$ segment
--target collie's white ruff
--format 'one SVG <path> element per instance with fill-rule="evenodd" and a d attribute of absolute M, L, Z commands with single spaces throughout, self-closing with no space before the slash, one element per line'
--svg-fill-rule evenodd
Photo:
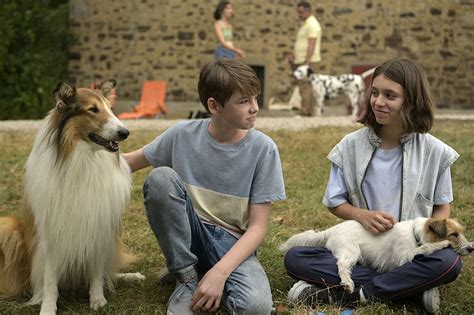
<path fill-rule="evenodd" d="M 33 296 L 30 302 L 34 304 L 40 303 L 46 297 L 58 293 L 52 292 L 43 292 L 43 288 L 54 290 L 53 283 L 77 286 L 83 284 L 84 280 L 91 277 L 91 307 L 96 309 L 106 302 L 101 292 L 105 280 L 109 286 L 118 268 L 117 236 L 120 230 L 122 213 L 129 200 L 131 181 L 128 166 L 121 156 L 118 161 L 115 155 L 103 150 L 91 151 L 88 144 L 80 142 L 64 166 L 55 168 L 56 149 L 47 146 L 43 136 L 47 128 L 43 128 L 35 143 L 26 165 L 25 190 L 28 202 L 36 223 L 38 242 L 32 261 L 31 280 Z M 43 301 L 43 305 L 49 301 Z"/>
<path fill-rule="evenodd" d="M 41 304 L 41 314 L 55 314 L 59 288 L 76 288 L 80 286 L 89 286 L 90 300 L 90 307 L 95 310 L 106 304 L 103 288 L 106 284 L 111 290 L 118 270 L 132 259 L 123 252 L 120 239 L 122 214 L 129 201 L 131 189 L 131 171 L 123 157 L 117 152 L 111 152 L 104 146 L 85 137 L 78 137 L 80 133 L 94 132 L 111 147 L 113 140 L 115 147 L 110 150 L 117 151 L 117 143 L 128 136 L 128 132 L 110 110 L 110 104 L 99 91 L 85 91 L 87 101 L 78 106 L 87 105 L 88 101 L 98 104 L 96 109 L 86 109 L 76 115 L 89 115 L 74 126 L 65 125 L 64 139 L 56 142 L 58 130 L 58 108 L 53 109 L 47 117 L 34 142 L 32 150 L 26 163 L 25 177 L 24 181 L 26 202 L 25 221 L 34 223 L 24 227 L 26 235 L 31 234 L 31 240 L 25 239 L 22 245 L 29 249 L 28 257 L 31 265 L 30 282 L 30 291 L 33 295 L 29 304 Z M 142 274 L 117 275 L 128 280 L 144 279 Z M 63 104 L 57 106 L 68 106 L 65 96 Z M 69 152 L 58 152 L 58 148 Z M 62 140 L 66 145 L 58 145 Z M 127 134 L 118 136 L 120 132 Z"/>
<path fill-rule="evenodd" d="M 285 252 L 294 247 L 301 246 L 325 247 L 330 250 L 336 258 L 341 283 L 346 291 L 352 293 L 354 289 L 354 284 L 351 278 L 351 269 L 357 262 L 371 267 L 380 272 L 389 271 L 412 260 L 415 255 L 422 254 L 426 255 L 451 245 L 460 255 L 468 255 L 473 249 L 473 244 L 468 242 L 462 233 L 463 229 L 459 223 L 451 219 L 437 219 L 419 218 L 396 223 L 393 228 L 379 235 L 375 235 L 368 231 L 359 223 L 353 220 L 345 221 L 321 232 L 310 230 L 294 235 L 279 247 L 280 251 Z"/>

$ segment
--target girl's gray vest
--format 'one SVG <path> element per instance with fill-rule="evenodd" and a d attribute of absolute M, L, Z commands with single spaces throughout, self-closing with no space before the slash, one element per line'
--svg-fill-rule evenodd
<path fill-rule="evenodd" d="M 413 133 L 401 138 L 402 154 L 402 170 L 401 205 L 399 222 L 420 217 L 431 217 L 436 184 L 441 174 L 456 161 L 459 155 L 455 150 L 430 134 Z M 356 207 L 368 209 L 366 200 L 362 191 L 362 184 L 369 164 L 376 149 L 381 145 L 381 140 L 371 128 L 366 127 L 345 136 L 331 151 L 328 156 L 330 161 L 342 169 L 351 204 Z"/>

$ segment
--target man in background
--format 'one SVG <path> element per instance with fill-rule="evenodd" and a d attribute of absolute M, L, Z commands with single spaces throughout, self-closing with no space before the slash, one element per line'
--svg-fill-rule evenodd
<path fill-rule="evenodd" d="M 293 54 L 289 54 L 287 57 L 288 61 L 294 70 L 299 66 L 305 64 L 309 65 L 312 70 L 316 69 L 316 63 L 321 61 L 321 55 L 320 51 L 321 45 L 322 30 L 318 21 L 312 13 L 310 3 L 306 1 L 302 1 L 297 4 L 297 13 L 299 17 L 303 22 L 297 33 Z M 310 82 L 306 79 L 302 80 L 298 80 L 298 85 L 301 96 L 301 109 L 300 114 L 304 116 L 314 116 L 314 104 L 315 102 Z"/>

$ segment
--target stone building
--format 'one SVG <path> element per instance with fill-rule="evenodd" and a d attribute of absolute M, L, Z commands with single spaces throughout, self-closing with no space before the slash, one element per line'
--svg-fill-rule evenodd
<path fill-rule="evenodd" d="M 217 43 L 213 30 L 213 12 L 217 1 L 191 0 L 70 0 L 70 26 L 76 40 L 71 50 L 69 72 L 70 79 L 80 85 L 86 85 L 96 79 L 115 78 L 119 83 L 118 96 L 123 99 L 139 99 L 141 87 L 144 80 L 164 80 L 168 83 L 167 101 L 197 101 L 197 80 L 200 68 L 205 63 L 213 59 L 213 51 Z M 354 66 L 374 65 L 392 57 L 405 56 L 417 60 L 425 69 L 437 102 L 441 106 L 473 108 L 474 104 L 473 94 L 474 74 L 474 0 L 311 0 L 313 10 L 323 29 L 322 48 L 322 61 L 317 71 L 326 74 L 335 74 L 351 72 Z M 299 24 L 296 12 L 297 1 L 281 0 L 233 0 L 235 16 L 233 20 L 235 43 L 246 50 L 248 57 L 246 61 L 256 69 L 264 82 L 264 105 L 272 95 L 287 101 L 294 81 L 284 55 L 291 51 Z"/>

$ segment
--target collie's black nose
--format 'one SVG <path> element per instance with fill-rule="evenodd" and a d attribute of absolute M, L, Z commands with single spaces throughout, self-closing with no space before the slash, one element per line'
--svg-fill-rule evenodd
<path fill-rule="evenodd" d="M 119 138 L 122 140 L 123 140 L 127 139 L 130 133 L 129 132 L 126 128 L 122 127 L 120 127 L 120 128 L 117 133 L 118 133 Z"/>

